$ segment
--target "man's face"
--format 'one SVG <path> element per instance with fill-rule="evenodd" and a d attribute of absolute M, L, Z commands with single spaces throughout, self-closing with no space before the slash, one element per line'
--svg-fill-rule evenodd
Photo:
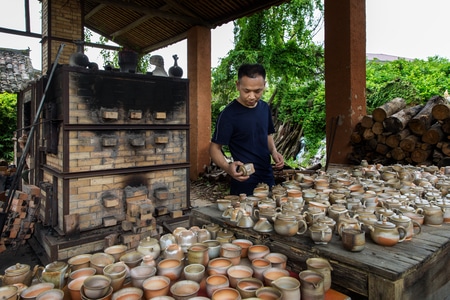
<path fill-rule="evenodd" d="M 265 88 L 265 81 L 262 76 L 258 76 L 255 78 L 251 78 L 244 75 L 241 79 L 236 82 L 236 86 L 239 93 L 238 102 L 247 107 L 251 108 L 255 107 L 257 103 L 261 98 Z"/>

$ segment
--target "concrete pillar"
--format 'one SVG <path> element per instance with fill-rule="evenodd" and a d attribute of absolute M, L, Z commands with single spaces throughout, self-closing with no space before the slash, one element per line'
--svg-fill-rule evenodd
<path fill-rule="evenodd" d="M 65 46 L 58 62 L 60 64 L 68 64 L 70 56 L 72 53 L 76 52 L 77 48 L 73 41 L 78 40 L 84 40 L 84 35 L 82 13 L 82 1 L 76 0 L 68 0 L 64 1 L 54 0 L 42 0 L 42 72 L 44 73 L 51 68 L 51 64 L 54 62 L 61 44 L 64 42 Z"/>
<path fill-rule="evenodd" d="M 187 47 L 188 57 L 187 62 L 189 85 L 189 106 L 190 128 L 190 178 L 194 180 L 199 178 L 199 174 L 204 172 L 206 166 L 210 165 L 209 146 L 211 135 L 211 30 L 204 27 L 196 26 L 189 30 L 187 38 Z"/>
<path fill-rule="evenodd" d="M 329 164 L 348 164 L 347 156 L 352 150 L 350 142 L 350 136 L 355 126 L 366 113 L 366 99 L 365 95 L 366 83 L 366 33 L 365 0 L 325 0 L 325 80 L 326 102 L 326 120 L 327 156 Z"/>

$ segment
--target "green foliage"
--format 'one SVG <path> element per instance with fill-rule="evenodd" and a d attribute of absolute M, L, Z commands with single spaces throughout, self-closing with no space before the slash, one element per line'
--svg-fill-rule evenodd
<path fill-rule="evenodd" d="M 424 103 L 433 96 L 438 95 L 442 95 L 450 86 L 450 63 L 448 59 L 436 57 L 430 57 L 426 60 L 421 60 L 417 59 L 410 61 L 403 59 L 390 62 L 382 62 L 377 60 L 369 61 L 366 68 L 367 106 L 368 112 L 396 97 L 401 97 L 405 99 L 408 104 L 412 105 Z"/>
<path fill-rule="evenodd" d="M 238 67 L 243 63 L 260 63 L 264 65 L 267 71 L 267 88 L 264 98 L 270 102 L 277 110 L 277 117 L 282 121 L 304 122 L 305 129 L 304 133 L 311 147 L 325 136 L 324 126 L 325 122 L 320 122 L 319 118 L 324 116 L 325 98 L 318 99 L 319 91 L 324 81 L 324 54 L 323 47 L 312 42 L 314 33 L 322 20 L 316 18 L 317 12 L 321 15 L 323 10 L 321 1 L 309 0 L 294 0 L 289 2 L 263 11 L 249 17 L 242 18 L 235 21 L 234 36 L 235 48 L 229 51 L 226 57 L 222 59 L 220 65 L 212 71 L 212 121 L 215 125 L 217 114 L 232 100 L 237 96 L 235 85 Z"/>
<path fill-rule="evenodd" d="M 14 132 L 17 127 L 17 113 L 16 109 L 17 103 L 17 94 L 2 93 L 0 96 L 0 128 L 2 128 L 0 135 L 0 159 L 3 159 L 9 162 L 13 161 L 14 153 L 14 141 L 13 143 Z"/>

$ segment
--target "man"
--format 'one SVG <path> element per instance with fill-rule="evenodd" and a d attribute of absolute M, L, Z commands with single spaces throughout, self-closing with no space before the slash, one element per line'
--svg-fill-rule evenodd
<path fill-rule="evenodd" d="M 230 194 L 237 195 L 241 193 L 252 195 L 254 189 L 258 183 L 266 183 L 270 188 L 275 185 L 271 161 L 271 157 L 275 164 L 275 168 L 281 168 L 285 165 L 283 157 L 277 150 L 272 135 L 275 131 L 269 105 L 265 102 L 260 100 L 265 88 L 266 71 L 261 64 L 243 64 L 238 71 L 238 79 L 235 86 L 239 92 L 238 98 L 229 103 L 218 117 L 214 134 L 212 138 L 209 151 L 213 162 L 232 177 L 230 189 Z M 252 162 L 255 172 L 249 176 L 238 170 L 239 166 Z M 234 162 L 228 163 L 221 150 L 224 145 L 228 146 Z"/>

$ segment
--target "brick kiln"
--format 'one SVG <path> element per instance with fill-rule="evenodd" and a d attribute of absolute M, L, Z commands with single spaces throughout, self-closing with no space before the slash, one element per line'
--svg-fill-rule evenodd
<path fill-rule="evenodd" d="M 50 259 L 64 259 L 88 250 L 94 251 L 103 249 L 103 237 L 124 227 L 132 229 L 130 233 L 122 233 L 123 242 L 134 243 L 143 235 L 156 234 L 155 229 L 154 211 L 167 212 L 189 208 L 189 153 L 188 80 L 184 79 L 118 72 L 114 71 L 92 70 L 64 65 L 57 68 L 46 96 L 42 119 L 37 130 L 30 153 L 34 167 L 31 173 L 30 183 L 41 187 L 42 195 L 39 217 L 45 228 L 51 227 L 57 234 L 50 235 L 41 233 L 40 240 Z M 19 128 L 27 128 L 33 118 L 45 84 L 44 77 L 19 95 Z"/>

